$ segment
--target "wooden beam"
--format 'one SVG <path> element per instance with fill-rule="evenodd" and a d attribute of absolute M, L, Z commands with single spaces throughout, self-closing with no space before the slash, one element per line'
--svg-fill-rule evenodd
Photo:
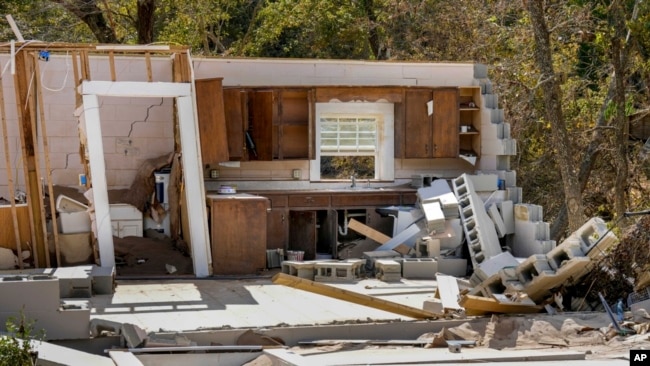
<path fill-rule="evenodd" d="M 343 102 L 357 101 L 372 102 L 385 101 L 389 103 L 400 103 L 403 99 L 403 94 L 402 87 L 322 87 L 316 88 L 316 102 L 321 103 L 327 103 L 333 100 L 337 100 Z"/>
<path fill-rule="evenodd" d="M 539 313 L 545 308 L 540 305 L 533 305 L 513 303 L 501 303 L 494 299 L 478 296 L 465 294 L 461 296 L 458 304 L 465 308 L 466 315 L 482 315 L 494 313 L 519 314 L 530 313 Z"/>
<path fill-rule="evenodd" d="M 392 238 L 374 229 L 369 227 L 358 221 L 354 219 L 350 219 L 348 224 L 348 228 L 352 229 L 358 233 L 367 237 L 381 244 L 385 244 L 387 242 Z"/>
<path fill-rule="evenodd" d="M 282 273 L 279 273 L 272 277 L 272 282 L 290 287 L 357 304 L 385 311 L 418 319 L 435 319 L 442 315 L 416 308 L 388 301 L 367 295 L 358 293 L 305 279 Z"/>
<path fill-rule="evenodd" d="M 23 156 L 23 163 L 27 194 L 27 203 L 29 207 L 34 264 L 37 269 L 47 265 L 46 254 L 46 243 L 43 229 L 45 225 L 42 215 L 42 205 L 40 181 L 38 177 L 35 140 L 34 117 L 34 94 L 30 92 L 30 80 L 34 70 L 31 58 L 27 56 L 25 51 L 21 50 L 14 55 L 17 71 L 14 76 L 17 112 L 20 125 L 19 129 Z"/>
<path fill-rule="evenodd" d="M 4 97 L 4 92 L 2 86 L 2 76 L 0 73 L 0 118 L 2 125 L 2 131 L 4 150 L 6 171 L 11 204 L 12 225 L 14 236 L 15 246 L 19 260 L 19 268 L 23 269 L 22 251 L 21 236 L 21 232 L 19 224 L 17 207 L 13 198 L 15 194 L 15 189 L 13 175 L 13 168 L 11 162 L 8 138 L 8 131 L 6 117 Z M 25 207 L 26 218 L 25 218 L 24 223 L 28 224 L 27 217 L 27 208 Z M 11 240 L 7 238 L 6 243 L 9 249 Z M 6 229 L 2 230 L 3 236 L 10 231 Z M 5 228 L 9 226 L 2 222 L 2 227 Z M 28 231 L 24 236 L 29 236 Z"/>
<path fill-rule="evenodd" d="M 191 95 L 191 85 L 187 83 L 153 82 L 128 82 L 94 81 L 90 83 L 86 82 L 82 83 L 82 94 L 86 95 L 91 94 L 100 96 L 123 97 L 134 97 L 171 98 Z"/>

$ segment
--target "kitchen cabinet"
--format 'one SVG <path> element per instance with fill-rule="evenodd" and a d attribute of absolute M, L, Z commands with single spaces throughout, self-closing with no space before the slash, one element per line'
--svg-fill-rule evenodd
<path fill-rule="evenodd" d="M 458 157 L 459 151 L 459 95 L 458 88 L 452 87 L 424 89 L 408 89 L 405 94 L 405 106 L 404 135 L 405 141 L 404 152 L 405 158 L 447 158 Z M 430 115 L 426 104 L 433 100 L 432 112 Z"/>
<path fill-rule="evenodd" d="M 228 138 L 227 133 L 226 120 L 224 112 L 224 98 L 221 78 L 195 80 L 197 112 L 202 162 L 205 164 L 216 164 L 229 160 Z"/>
<path fill-rule="evenodd" d="M 311 159 L 314 155 L 313 133 L 310 129 L 313 119 L 313 92 L 309 89 L 261 89 L 229 88 L 224 91 L 225 114 L 230 160 L 239 161 L 259 160 L 264 161 L 298 159 Z"/>
<path fill-rule="evenodd" d="M 244 194 L 234 195 L 208 195 L 208 202 L 210 209 L 212 267 L 214 275 L 230 275 L 255 274 L 266 267 L 267 229 L 267 210 L 269 206 L 269 201 L 266 197 Z"/>
<path fill-rule="evenodd" d="M 480 134 L 481 124 L 481 118 L 480 111 L 481 109 L 480 86 L 459 87 L 459 111 L 460 115 L 459 138 L 459 144 L 460 154 L 468 156 L 480 156 L 481 144 Z"/>
<path fill-rule="evenodd" d="M 304 260 L 312 260 L 316 259 L 317 254 L 326 254 L 336 258 L 337 254 L 336 250 L 337 242 L 337 214 L 335 210 L 327 209 L 322 210 L 289 210 L 290 219 L 289 228 L 289 239 L 288 250 L 304 251 Z"/>

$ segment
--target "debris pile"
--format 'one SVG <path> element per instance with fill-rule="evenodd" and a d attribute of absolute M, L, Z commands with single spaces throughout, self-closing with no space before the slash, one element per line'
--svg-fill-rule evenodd
<path fill-rule="evenodd" d="M 429 185 L 417 189 L 417 203 L 415 207 L 391 207 L 378 209 L 383 213 L 394 217 L 396 230 L 391 238 L 351 218 L 348 227 L 378 242 L 379 246 L 373 251 L 363 253 L 364 272 L 359 272 L 359 259 L 316 261 L 282 261 L 282 273 L 312 281 L 357 280 L 365 276 L 373 276 L 383 281 L 394 282 L 406 278 L 436 278 L 438 287 L 435 298 L 425 303 L 423 308 L 435 314 L 462 313 L 469 315 L 480 315 L 494 313 L 533 313 L 543 311 L 564 310 L 563 297 L 567 287 L 576 284 L 595 268 L 603 257 L 619 242 L 601 218 L 593 218 L 559 244 L 550 239 L 549 224 L 543 221 L 542 207 L 521 202 L 521 189 L 507 183 L 514 178 L 493 174 L 470 175 L 464 174 L 448 182 L 442 179 L 433 180 Z"/>

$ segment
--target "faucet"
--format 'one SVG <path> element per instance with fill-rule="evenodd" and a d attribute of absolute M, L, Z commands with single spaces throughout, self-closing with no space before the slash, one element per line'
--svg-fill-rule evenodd
<path fill-rule="evenodd" d="M 356 179 L 354 175 L 351 175 L 350 180 L 351 178 L 351 188 L 355 188 L 356 186 Z"/>

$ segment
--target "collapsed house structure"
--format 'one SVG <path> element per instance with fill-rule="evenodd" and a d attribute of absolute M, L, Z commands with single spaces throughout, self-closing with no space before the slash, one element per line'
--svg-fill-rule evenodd
<path fill-rule="evenodd" d="M 4 257 L 9 264 L 0 280 L 1 291 L 12 291 L 13 299 L 27 296 L 33 286 L 48 299 L 48 308 L 26 309 L 28 317 L 64 310 L 81 314 L 80 327 L 70 327 L 70 333 L 48 332 L 58 339 L 91 337 L 89 304 L 78 300 L 112 292 L 120 269 L 136 264 L 118 260 L 123 251 L 138 250 L 138 238 L 160 234 L 186 246 L 194 277 L 258 275 L 276 270 L 275 282 L 407 315 L 417 319 L 433 319 L 460 312 L 468 315 L 541 312 L 562 288 L 580 279 L 617 240 L 602 220 L 595 217 L 561 243 L 551 240 L 541 206 L 526 204 L 509 159 L 518 153 L 484 65 L 318 60 L 283 60 L 192 58 L 184 47 L 47 44 L 27 42 L 0 45 L 4 165 L 0 171 L 0 196 L 9 198 L 2 211 Z M 368 275 L 390 283 L 405 278 L 437 279 L 437 296 L 415 309 L 330 289 L 328 283 L 360 280 Z M 331 178 L 324 168 L 329 158 L 350 156 L 371 157 L 371 175 Z M 18 309 L 14 300 L 1 306 L 3 318 Z M 175 274 L 177 263 L 160 266 L 161 275 Z M 133 239 L 126 250 L 115 246 L 123 237 Z M 59 195 L 60 187 L 78 187 L 83 199 L 69 190 Z M 116 200 L 111 190 L 126 189 Z M 115 326 L 114 332 L 138 333 Z"/>

